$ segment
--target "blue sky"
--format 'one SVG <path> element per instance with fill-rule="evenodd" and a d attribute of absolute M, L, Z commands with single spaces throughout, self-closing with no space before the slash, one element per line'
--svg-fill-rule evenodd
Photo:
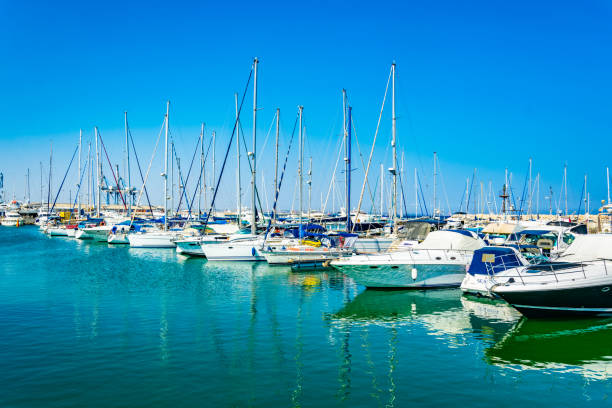
<path fill-rule="evenodd" d="M 606 196 L 605 169 L 610 163 L 612 124 L 612 42 L 611 7 L 609 2 L 511 2 L 493 1 L 445 2 L 227 2 L 185 2 L 22 3 L 0 1 L 0 47 L 4 62 L 0 66 L 0 171 L 4 172 L 7 195 L 22 199 L 25 169 L 31 168 L 32 199 L 39 198 L 39 161 L 47 162 L 50 140 L 55 145 L 54 186 L 59 185 L 81 128 L 89 138 L 96 124 L 100 129 L 113 161 L 122 165 L 123 112 L 127 110 L 142 164 L 148 165 L 168 98 L 171 102 L 170 125 L 184 164 L 188 162 L 202 122 L 217 132 L 217 158 L 224 152 L 233 121 L 235 92 L 242 91 L 254 55 L 260 58 L 258 130 L 259 169 L 270 204 L 272 176 L 272 140 L 263 146 L 276 106 L 281 109 L 284 151 L 298 105 L 303 105 L 307 130 L 306 157 L 313 156 L 313 208 L 327 194 L 341 131 L 341 88 L 347 88 L 357 134 L 363 155 L 368 156 L 391 63 L 397 61 L 397 106 L 399 149 L 404 155 L 407 203 L 414 203 L 413 168 L 419 171 L 427 201 L 432 201 L 432 152 L 439 153 L 443 187 L 439 188 L 442 206 L 457 209 L 467 179 L 477 167 L 477 181 L 492 183 L 495 194 L 502 188 L 505 167 L 513 173 L 513 188 L 518 196 L 522 190 L 529 157 L 534 161 L 533 174 L 541 173 L 541 208 L 548 207 L 543 194 L 551 185 L 556 198 L 560 192 L 564 163 L 568 164 L 569 208 L 577 208 L 585 172 L 588 176 L 592 207 Z M 390 167 L 390 104 L 384 111 L 373 165 L 378 178 L 380 163 Z M 232 207 L 235 201 L 235 157 L 232 149 L 219 200 L 220 207 Z M 295 207 L 295 150 L 280 201 L 283 208 Z M 149 188 L 160 198 L 162 158 L 155 158 Z M 364 170 L 354 149 L 353 202 L 357 201 Z M 243 124 L 250 144 L 252 126 L 249 93 Z M 248 202 L 248 175 L 243 172 L 243 202 Z M 77 175 L 73 170 L 66 180 L 73 193 Z M 68 189 L 60 197 L 68 200 Z"/>

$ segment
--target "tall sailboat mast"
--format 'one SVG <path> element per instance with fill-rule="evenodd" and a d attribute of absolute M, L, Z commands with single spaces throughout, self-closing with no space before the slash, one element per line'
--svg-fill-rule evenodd
<path fill-rule="evenodd" d="M 237 171 L 236 175 L 237 179 L 237 222 L 239 229 L 241 226 L 241 214 L 242 210 L 241 197 L 241 179 L 240 160 L 241 156 L 240 149 L 240 127 L 237 122 L 236 129 L 236 138 L 237 160 Z M 235 108 L 236 122 L 239 119 L 238 114 L 238 93 L 235 93 Z"/>
<path fill-rule="evenodd" d="M 349 167 L 348 162 L 348 139 L 347 116 L 347 101 L 346 90 L 342 89 L 343 116 L 343 142 L 345 150 L 345 155 L 344 159 L 345 163 L 345 181 L 347 188 L 349 183 L 348 180 Z M 348 221 L 350 218 L 350 206 L 348 193 L 346 197 L 345 207 L 347 219 L 347 231 L 349 230 L 348 225 Z"/>
<path fill-rule="evenodd" d="M 349 104 L 348 109 L 347 134 L 346 153 L 346 203 L 347 211 L 346 209 L 347 218 L 346 231 L 350 233 L 351 229 L 351 139 L 352 117 L 352 108 Z M 357 213 L 357 218 L 359 215 Z"/>
<path fill-rule="evenodd" d="M 567 193 L 567 164 L 565 164 L 564 167 L 564 186 L 565 204 L 565 215 L 568 215 Z"/>
<path fill-rule="evenodd" d="M 609 169 L 607 166 L 606 170 L 607 194 L 607 203 L 609 204 L 611 203 L 610 198 L 610 180 Z"/>
<path fill-rule="evenodd" d="M 392 65 L 392 148 L 393 162 L 392 166 L 393 184 L 393 232 L 396 228 L 397 218 L 397 164 L 396 131 L 396 122 L 395 99 L 395 78 L 396 66 L 395 61 Z"/>
<path fill-rule="evenodd" d="M 165 146 L 164 169 L 164 175 L 163 173 L 164 181 L 164 230 L 167 230 L 168 225 L 167 221 L 168 211 L 168 185 L 167 181 L 168 177 L 167 178 L 168 168 L 168 141 L 169 119 L 169 109 L 170 101 L 167 101 L 167 111 L 165 117 Z"/>
<path fill-rule="evenodd" d="M 528 205 L 528 215 L 531 216 L 532 208 L 532 198 L 533 194 L 532 181 L 532 158 L 529 158 L 529 177 L 528 194 L 529 198 Z"/>
<path fill-rule="evenodd" d="M 88 149 L 87 170 L 88 174 L 87 187 L 87 214 L 91 214 L 91 183 L 92 179 L 91 158 L 91 141 L 89 141 L 88 144 Z"/>
<path fill-rule="evenodd" d="M 201 124 L 200 143 L 200 151 L 201 149 L 200 160 L 201 164 L 200 165 L 202 174 L 199 180 L 199 188 L 198 213 L 200 217 L 202 213 L 201 211 L 202 203 L 203 186 L 202 181 L 205 177 L 204 170 L 204 152 L 203 139 L 204 127 L 204 123 Z M 205 190 L 204 193 L 205 195 Z"/>
<path fill-rule="evenodd" d="M 418 180 L 417 169 L 415 166 L 414 173 L 414 177 L 415 197 L 415 218 L 419 217 L 418 216 Z"/>
<path fill-rule="evenodd" d="M 130 167 L 130 155 L 128 130 L 127 111 L 124 112 L 125 130 L 125 141 L 126 157 L 127 189 L 128 211 L 128 216 L 131 216 L 132 208 L 131 180 Z"/>
<path fill-rule="evenodd" d="M 212 133 L 212 179 L 211 191 L 214 193 L 214 189 L 216 184 L 216 159 L 215 155 L 216 147 L 216 131 L 213 130 Z M 212 212 L 214 215 L 215 211 L 214 205 L 212 208 Z"/>
<path fill-rule="evenodd" d="M 175 154 L 175 150 L 173 138 L 169 141 L 170 147 L 170 159 L 169 157 L 170 165 L 170 199 L 169 214 L 172 214 L 174 210 L 174 196 L 175 186 L 174 179 L 175 181 L 174 174 Z"/>
<path fill-rule="evenodd" d="M 81 180 L 81 164 L 82 142 L 82 129 L 80 129 L 79 138 L 78 159 L 78 176 L 77 181 L 78 179 L 77 190 L 77 213 L 79 217 L 81 213 L 81 192 L 80 188 Z"/>
<path fill-rule="evenodd" d="M 381 162 L 380 169 L 381 173 L 380 174 L 380 214 L 381 218 L 383 217 L 384 209 L 384 167 L 382 163 Z"/>
<path fill-rule="evenodd" d="M 47 199 L 47 214 L 49 214 L 50 208 L 50 199 L 51 191 L 52 185 L 51 187 L 52 175 L 52 143 L 51 141 L 50 149 L 49 170 L 48 192 Z"/>
<path fill-rule="evenodd" d="M 433 208 L 432 206 L 433 215 L 435 218 L 436 212 L 436 186 L 437 166 L 437 154 L 438 153 L 434 152 L 434 160 L 433 165 L 434 163 L 433 176 Z"/>
<path fill-rule="evenodd" d="M 256 233 L 256 129 L 257 107 L 257 76 L 258 58 L 254 58 L 254 75 L 253 98 L 253 140 L 252 163 L 252 177 L 251 181 L 252 193 L 251 206 L 252 210 L 251 221 L 251 232 L 254 236 Z"/>
<path fill-rule="evenodd" d="M 43 195 L 43 165 L 41 160 L 40 162 L 40 208 L 42 211 Z"/>
<path fill-rule="evenodd" d="M 102 170 L 101 172 L 102 167 L 102 163 L 100 159 L 100 152 L 101 148 L 98 145 L 98 140 L 99 136 L 97 127 L 94 128 L 95 138 L 96 160 L 97 182 L 97 217 L 100 217 L 101 211 L 101 188 Z"/>
<path fill-rule="evenodd" d="M 276 110 L 276 130 L 275 153 L 275 171 L 274 186 L 275 200 L 278 193 L 278 162 L 279 144 L 280 122 L 280 110 L 278 107 Z"/>
<path fill-rule="evenodd" d="M 311 210 L 312 182 L 312 155 L 309 159 L 309 163 L 308 182 L 307 180 L 308 188 L 308 219 L 310 222 L 311 216 Z"/>
<path fill-rule="evenodd" d="M 300 238 L 301 236 L 302 213 L 303 205 L 303 180 L 302 171 L 303 149 L 303 127 L 302 123 L 303 111 L 303 106 L 299 106 L 299 142 L 298 165 L 299 189 L 299 208 L 298 219 L 300 226 Z"/>

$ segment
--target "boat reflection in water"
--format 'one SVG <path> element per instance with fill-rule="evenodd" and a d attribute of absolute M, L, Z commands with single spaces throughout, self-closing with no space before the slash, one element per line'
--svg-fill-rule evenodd
<path fill-rule="evenodd" d="M 501 334 L 505 333 L 520 318 L 520 314 L 504 302 L 485 299 L 462 297 L 460 291 L 456 289 L 440 289 L 442 290 L 418 291 L 411 290 L 401 291 L 389 291 L 365 290 L 348 303 L 338 312 L 331 316 L 333 320 L 339 321 L 343 320 L 380 325 L 393 324 L 419 324 L 425 326 L 430 334 L 449 335 L 458 335 L 467 333 L 478 332 L 484 327 L 487 332 L 494 330 Z"/>
<path fill-rule="evenodd" d="M 515 326 L 504 338 L 485 352 L 486 358 L 489 363 L 519 370 L 544 370 L 557 373 L 577 373 L 588 379 L 600 380 L 609 378 L 612 373 L 612 319 L 562 320 L 536 320 L 522 319 Z"/>
<path fill-rule="evenodd" d="M 488 300 L 484 301 L 462 297 L 460 289 L 441 289 L 424 291 L 407 290 L 393 291 L 365 290 L 346 303 L 338 312 L 326 316 L 330 327 L 330 343 L 338 350 L 339 362 L 338 382 L 340 386 L 339 395 L 349 394 L 352 382 L 364 383 L 357 373 L 366 372 L 373 378 L 369 381 L 370 393 L 382 405 L 394 406 L 398 400 L 398 384 L 417 380 L 424 373 L 446 364 L 450 361 L 460 361 L 462 356 L 477 344 L 493 344 L 502 338 L 521 316 L 504 302 Z M 415 363 L 414 355 L 423 356 L 428 363 Z M 423 389 L 423 399 L 429 391 Z M 411 397 L 419 399 L 418 392 Z M 476 350 L 483 348 L 476 345 Z"/>

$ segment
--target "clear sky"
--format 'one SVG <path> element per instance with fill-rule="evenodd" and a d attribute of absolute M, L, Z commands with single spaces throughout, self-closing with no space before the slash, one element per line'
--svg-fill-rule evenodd
<path fill-rule="evenodd" d="M 438 151 L 440 162 L 438 189 L 442 207 L 458 208 L 467 177 L 477 168 L 477 182 L 492 183 L 494 193 L 499 194 L 507 167 L 512 174 L 515 195 L 522 191 L 529 158 L 533 157 L 533 178 L 540 172 L 540 208 L 548 207 L 545 197 L 552 186 L 555 201 L 559 197 L 564 163 L 568 163 L 569 207 L 577 209 L 586 172 L 592 207 L 606 197 L 605 171 L 612 149 L 612 6 L 608 1 L 568 2 L 561 1 L 309 2 L 65 2 L 14 2 L 2 0 L 0 4 L 0 119 L 0 171 L 4 172 L 7 195 L 23 199 L 26 169 L 31 169 L 32 200 L 39 199 L 40 161 L 47 172 L 49 144 L 54 144 L 54 187 L 58 187 L 82 128 L 89 141 L 97 124 L 114 163 L 122 165 L 123 111 L 127 111 L 141 162 L 146 170 L 165 111 L 165 100 L 171 100 L 170 124 L 184 168 L 190 160 L 202 122 L 217 132 L 217 160 L 224 152 L 234 116 L 234 92 L 242 92 L 254 56 L 259 57 L 258 157 L 264 205 L 271 202 L 273 151 L 272 136 L 263 144 L 277 106 L 281 109 L 283 156 L 298 106 L 303 104 L 307 137 L 305 157 L 313 157 L 313 207 L 319 207 L 327 192 L 336 159 L 341 127 L 341 89 L 347 88 L 360 149 L 367 160 L 392 60 L 397 62 L 397 124 L 400 152 L 404 154 L 404 189 L 410 212 L 414 207 L 414 167 L 419 172 L 430 208 L 432 191 L 432 153 Z M 386 105 L 375 150 L 371 188 L 379 191 L 380 162 L 390 168 L 390 105 Z M 231 150 L 219 207 L 235 206 L 235 149 Z M 290 209 L 295 197 L 295 151 L 293 151 L 280 205 Z M 149 187 L 160 203 L 162 158 L 158 154 L 153 163 Z M 353 204 L 357 201 L 364 171 L 355 147 L 353 161 Z M 250 145 L 252 124 L 251 90 L 242 122 Z M 76 171 L 71 171 L 62 200 L 75 191 Z M 243 203 L 248 203 L 248 175 L 243 171 Z M 337 182 L 336 209 L 344 184 Z M 133 168 L 132 180 L 139 178 Z"/>

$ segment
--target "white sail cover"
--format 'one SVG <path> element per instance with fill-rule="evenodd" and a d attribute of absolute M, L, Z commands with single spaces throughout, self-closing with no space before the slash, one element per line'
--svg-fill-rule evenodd
<path fill-rule="evenodd" d="M 573 262 L 590 261 L 598 259 L 607 259 L 612 260 L 612 234 L 593 234 L 589 235 L 576 235 L 575 239 L 569 247 L 565 250 L 563 254 L 558 260 L 561 261 Z"/>
<path fill-rule="evenodd" d="M 414 247 L 416 249 L 443 249 L 466 250 L 472 251 L 484 247 L 485 243 L 471 231 L 463 230 L 441 230 L 431 232 L 425 239 L 425 240 Z"/>

